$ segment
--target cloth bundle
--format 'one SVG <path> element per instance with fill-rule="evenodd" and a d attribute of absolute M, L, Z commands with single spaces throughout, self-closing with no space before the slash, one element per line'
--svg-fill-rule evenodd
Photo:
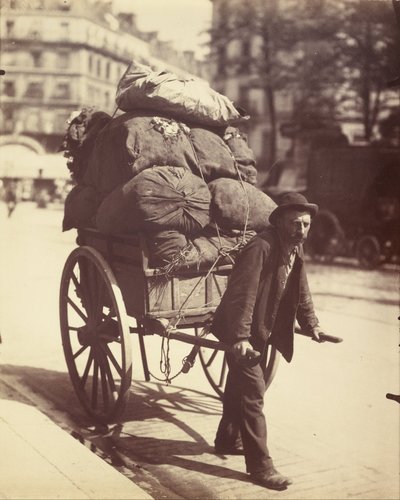
<path fill-rule="evenodd" d="M 240 231 L 218 232 L 215 226 L 210 225 L 205 227 L 201 234 L 194 238 L 188 238 L 184 235 L 176 231 L 162 231 L 146 235 L 147 244 L 150 256 L 150 265 L 154 267 L 164 269 L 166 272 L 199 268 L 197 269 L 208 268 L 215 263 L 218 258 L 218 265 L 227 264 L 232 264 L 240 251 L 243 247 L 256 233 L 255 231 Z"/>
<path fill-rule="evenodd" d="M 194 79 L 180 79 L 170 72 L 156 72 L 142 64 L 132 64 L 118 84 L 116 102 L 124 112 L 115 118 L 83 110 L 68 130 L 70 143 L 85 151 L 85 165 L 73 172 L 79 185 L 67 196 L 63 229 L 94 225 L 103 233 L 112 235 L 142 231 L 146 237 L 152 266 L 174 270 L 210 266 L 218 259 L 219 264 L 230 263 L 251 236 L 268 226 L 268 216 L 276 205 L 269 197 L 255 187 L 257 179 L 256 160 L 246 138 L 234 124 L 240 123 L 245 119 L 229 100 L 202 82 Z"/>
<path fill-rule="evenodd" d="M 160 113 L 165 114 L 183 121 L 187 121 L 207 126 L 217 126 L 240 123 L 249 118 L 241 113 L 228 98 L 211 89 L 205 82 L 199 79 L 183 79 L 168 71 L 154 71 L 148 66 L 136 62 L 131 64 L 119 82 L 117 89 L 116 100 L 118 107 L 124 111 L 142 109 L 153 110 L 156 114 Z"/>
<path fill-rule="evenodd" d="M 123 185 L 118 187 L 108 196 L 104 199 L 98 210 L 96 221 L 100 232 L 111 234 L 141 230 L 177 230 L 186 235 L 198 234 L 209 222 L 210 193 L 206 184 L 201 178 L 194 175 L 190 170 L 180 167 L 165 166 L 148 168 Z"/>
<path fill-rule="evenodd" d="M 268 219 L 270 214 L 277 206 L 275 202 L 267 195 L 260 190 L 248 183 L 239 181 L 232 179 L 220 178 L 208 184 L 212 199 L 210 209 L 210 213 L 211 219 L 217 223 L 222 229 L 230 229 L 245 228 L 259 232 L 263 230 L 269 225 Z"/>
<path fill-rule="evenodd" d="M 150 167 L 163 165 L 181 167 L 185 167 L 192 170 L 196 169 L 196 157 L 190 142 L 184 125 L 171 119 L 153 115 L 143 111 L 139 116 L 136 112 L 126 113 L 112 120 L 99 134 L 84 180 L 86 184 L 95 186 L 103 198 L 115 188 L 133 178 L 141 172 Z"/>

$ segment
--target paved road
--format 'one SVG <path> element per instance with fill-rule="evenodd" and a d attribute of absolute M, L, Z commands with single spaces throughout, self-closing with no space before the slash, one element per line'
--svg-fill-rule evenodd
<path fill-rule="evenodd" d="M 0 205 L 1 256 L 0 315 L 2 381 L 19 389 L 38 407 L 65 429 L 71 429 L 118 469 L 140 485 L 156 498 L 264 499 L 277 497 L 295 499 L 335 499 L 350 498 L 399 499 L 399 405 L 384 398 L 387 392 L 399 393 L 398 340 L 397 332 L 398 300 L 397 274 L 393 269 L 365 272 L 345 262 L 334 266 L 309 265 L 310 284 L 321 322 L 329 332 L 344 338 L 342 345 L 316 344 L 301 336 L 296 339 L 295 356 L 291 364 L 282 363 L 266 398 L 270 448 L 278 468 L 294 478 L 294 485 L 285 492 L 272 492 L 248 483 L 242 457 L 223 457 L 212 454 L 213 437 L 220 416 L 221 404 L 213 395 L 198 362 L 188 375 L 181 375 L 169 386 L 159 382 L 143 382 L 137 339 L 133 337 L 134 381 L 130 402 L 120 426 L 105 431 L 94 428 L 77 403 L 69 382 L 61 349 L 58 321 L 58 287 L 63 263 L 74 245 L 74 233 L 60 233 L 62 211 L 58 209 L 38 210 L 32 204 L 19 205 L 11 219 L 6 219 L 4 206 Z M 151 371 L 159 377 L 160 338 L 146 338 Z M 172 372 L 178 371 L 190 347 L 174 342 L 171 346 Z"/>

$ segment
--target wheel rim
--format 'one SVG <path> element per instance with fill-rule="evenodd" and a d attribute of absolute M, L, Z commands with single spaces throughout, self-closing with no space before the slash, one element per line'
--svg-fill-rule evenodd
<path fill-rule="evenodd" d="M 80 401 L 87 412 L 98 421 L 106 423 L 116 419 L 120 416 L 128 399 L 131 382 L 132 370 L 129 327 L 121 292 L 108 265 L 99 253 L 89 247 L 80 247 L 73 251 L 66 261 L 61 281 L 60 298 L 60 322 L 64 354 L 73 386 Z"/>
<path fill-rule="evenodd" d="M 379 264 L 380 260 L 380 252 L 379 243 L 375 237 L 364 236 L 366 237 L 361 238 L 357 246 L 357 256 L 361 266 L 367 269 L 371 269 L 375 267 Z"/>
<path fill-rule="evenodd" d="M 220 350 L 207 348 L 200 348 L 199 353 L 200 361 L 207 379 L 214 390 L 222 400 L 228 372 L 228 367 L 225 352 Z M 280 353 L 272 346 L 268 346 L 266 367 L 264 371 L 265 386 L 265 390 L 267 390 L 273 380 L 277 370 L 280 358 Z"/>

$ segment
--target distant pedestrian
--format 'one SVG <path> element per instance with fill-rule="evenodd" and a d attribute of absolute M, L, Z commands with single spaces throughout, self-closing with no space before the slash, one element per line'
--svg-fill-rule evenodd
<path fill-rule="evenodd" d="M 8 216 L 10 218 L 15 209 L 17 204 L 17 187 L 15 181 L 12 181 L 5 186 L 5 192 L 4 199 L 7 206 Z"/>
<path fill-rule="evenodd" d="M 241 454 L 245 456 L 246 468 L 253 482 L 271 489 L 282 490 L 292 483 L 290 479 L 280 474 L 275 468 L 267 447 L 267 429 L 263 409 L 265 389 L 264 373 L 266 362 L 267 344 L 276 347 L 289 363 L 293 355 L 294 326 L 296 318 L 302 329 L 309 332 L 314 340 L 319 341 L 320 328 L 314 309 L 305 271 L 302 245 L 307 236 L 312 218 L 317 212 L 318 206 L 309 202 L 303 195 L 296 193 L 285 193 L 280 204 L 269 216 L 272 226 L 252 239 L 237 258 L 225 292 L 215 314 L 211 330 L 218 339 L 233 346 L 234 354 L 226 353 L 229 369 L 223 401 L 223 413 L 215 439 L 215 451 L 219 454 Z M 250 360 L 248 354 L 255 350 L 261 352 L 261 358 Z"/>

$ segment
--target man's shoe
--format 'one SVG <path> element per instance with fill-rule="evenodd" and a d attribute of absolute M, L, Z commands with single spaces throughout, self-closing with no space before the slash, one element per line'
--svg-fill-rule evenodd
<path fill-rule="evenodd" d="M 250 476 L 253 482 L 265 487 L 266 488 L 276 490 L 283 490 L 287 488 L 292 483 L 291 479 L 280 474 L 274 467 L 266 471 L 250 473 Z"/>
<path fill-rule="evenodd" d="M 215 454 L 220 455 L 244 455 L 244 451 L 243 447 L 234 445 L 232 446 L 215 446 Z"/>

